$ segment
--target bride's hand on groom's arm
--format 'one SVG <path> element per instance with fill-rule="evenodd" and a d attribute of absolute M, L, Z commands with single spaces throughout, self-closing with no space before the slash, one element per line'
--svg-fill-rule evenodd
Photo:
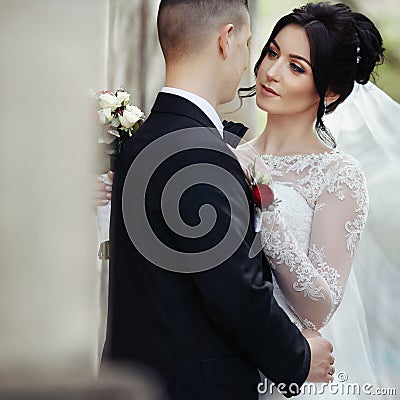
<path fill-rule="evenodd" d="M 94 203 L 94 207 L 107 205 L 109 200 L 111 200 L 112 185 L 110 185 L 104 182 L 104 178 L 100 175 L 97 175 L 93 187 L 93 191 L 92 191 Z M 112 182 L 114 178 L 114 174 L 112 171 L 108 171 L 107 175 Z"/>
<path fill-rule="evenodd" d="M 319 331 L 315 331 L 307 329 L 305 329 L 301 332 L 306 339 L 309 339 L 317 337 L 321 337 L 321 333 L 320 335 Z"/>
<path fill-rule="evenodd" d="M 326 339 L 322 337 L 315 337 L 307 339 L 311 349 L 311 357 L 309 374 L 306 380 L 309 382 L 320 383 L 329 383 L 333 381 L 333 375 L 335 371 L 334 365 L 334 358 L 332 354 L 333 350 L 332 344 Z"/>

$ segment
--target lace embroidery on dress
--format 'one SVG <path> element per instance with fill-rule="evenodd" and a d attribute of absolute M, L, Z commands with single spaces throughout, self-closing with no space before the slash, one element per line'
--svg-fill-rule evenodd
<path fill-rule="evenodd" d="M 341 301 L 343 297 L 343 288 L 339 281 L 340 275 L 338 271 L 334 268 L 329 267 L 325 260 L 324 248 L 316 249 L 315 243 L 309 250 L 309 257 L 312 264 L 316 267 L 318 272 L 324 279 L 327 283 L 331 291 L 332 296 L 333 304 L 337 306 Z"/>
<path fill-rule="evenodd" d="M 275 264 L 288 266 L 290 272 L 296 272 L 297 279 L 293 284 L 293 289 L 299 292 L 303 292 L 304 296 L 316 301 L 320 298 L 324 298 L 323 287 L 316 287 L 315 282 L 312 280 L 318 275 L 314 268 L 305 255 L 299 253 L 296 248 L 295 239 L 292 233 L 288 228 L 284 219 L 278 209 L 275 219 L 275 225 L 280 227 L 283 232 L 283 239 L 279 230 L 275 229 L 268 238 L 265 238 L 265 234 L 262 230 L 262 241 L 264 249 L 269 248 L 268 256 L 275 260 Z"/>
<path fill-rule="evenodd" d="M 331 193 L 335 193 L 340 200 L 345 200 L 344 188 L 347 186 L 349 188 L 353 191 L 352 196 L 356 201 L 357 207 L 354 209 L 357 214 L 356 218 L 352 221 L 346 221 L 345 228 L 347 232 L 346 236 L 347 240 L 347 250 L 353 255 L 358 241 L 359 241 L 363 230 L 365 226 L 368 213 L 369 202 L 367 192 L 363 186 L 358 183 L 365 181 L 364 175 L 359 167 L 358 162 L 354 160 L 355 162 L 341 169 L 339 173 L 332 182 L 327 189 Z"/>
<path fill-rule="evenodd" d="M 277 197 L 282 201 L 275 209 L 275 218 L 263 218 L 263 227 L 261 233 L 264 252 L 271 262 L 275 279 L 286 300 L 289 310 L 294 311 L 293 320 L 298 324 L 299 319 L 304 328 L 315 330 L 319 329 L 329 321 L 342 299 L 355 250 L 365 225 L 368 211 L 368 196 L 364 175 L 358 162 L 351 156 L 339 151 L 335 150 L 321 154 L 284 156 L 263 155 L 262 159 L 270 168 Z"/>

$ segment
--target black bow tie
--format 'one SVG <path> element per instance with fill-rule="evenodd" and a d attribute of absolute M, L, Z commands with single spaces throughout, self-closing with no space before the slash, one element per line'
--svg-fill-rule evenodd
<path fill-rule="evenodd" d="M 224 130 L 224 139 L 225 143 L 229 144 L 231 147 L 236 148 L 247 131 L 248 129 L 249 128 L 242 124 L 224 120 L 223 122 Z"/>

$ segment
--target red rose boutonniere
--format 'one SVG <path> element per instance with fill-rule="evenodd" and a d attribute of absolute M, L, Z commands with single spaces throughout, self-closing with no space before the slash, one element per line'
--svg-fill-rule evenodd
<path fill-rule="evenodd" d="M 274 211 L 276 205 L 280 202 L 275 196 L 273 191 L 271 187 L 271 178 L 265 173 L 256 170 L 256 158 L 254 161 L 247 169 L 248 182 L 251 190 L 252 197 L 254 204 L 256 213 L 255 214 L 255 231 L 259 233 L 261 226 L 261 216 L 262 212 L 270 211 L 270 212 Z"/>
<path fill-rule="evenodd" d="M 252 196 L 255 206 L 259 208 L 262 211 L 266 211 L 270 209 L 274 202 L 275 198 L 274 193 L 269 184 L 260 183 L 252 186 Z"/>

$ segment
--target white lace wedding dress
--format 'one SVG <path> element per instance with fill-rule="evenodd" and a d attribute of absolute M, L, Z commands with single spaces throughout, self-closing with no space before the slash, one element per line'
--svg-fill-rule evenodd
<path fill-rule="evenodd" d="M 270 169 L 276 197 L 281 201 L 276 207 L 273 216 L 266 212 L 263 217 L 262 235 L 264 251 L 273 266 L 274 297 L 299 329 L 319 330 L 321 334 L 333 343 L 336 369 L 334 385 L 325 389 L 323 395 L 315 395 L 313 391 L 300 395 L 299 399 L 339 399 L 366 399 L 372 396 L 363 392 L 363 385 L 373 393 L 377 387 L 369 360 L 369 345 L 364 313 L 354 274 L 351 268 L 357 245 L 365 225 L 368 211 L 368 195 L 364 175 L 358 162 L 350 155 L 334 150 L 323 154 L 294 156 L 277 156 L 265 155 L 261 158 Z M 267 393 L 263 399 L 285 398 L 275 390 L 273 395 Z M 349 388 L 350 384 L 357 384 L 358 389 Z"/>

